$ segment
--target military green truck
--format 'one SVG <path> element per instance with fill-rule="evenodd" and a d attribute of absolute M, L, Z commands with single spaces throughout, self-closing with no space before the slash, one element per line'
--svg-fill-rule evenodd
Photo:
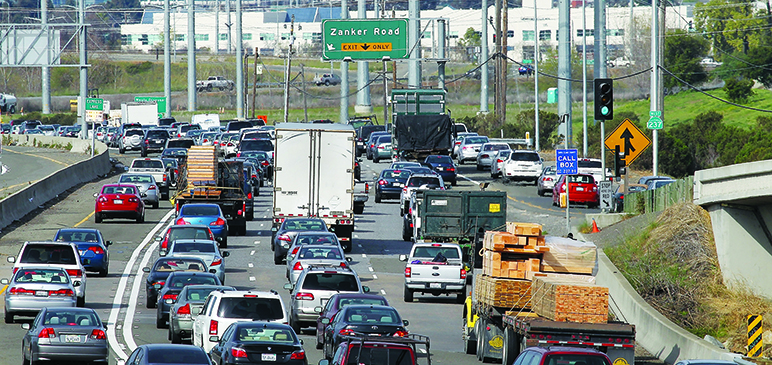
<path fill-rule="evenodd" d="M 403 239 L 407 241 L 422 242 L 456 242 L 461 246 L 465 262 L 469 269 L 476 268 L 482 268 L 482 257 L 476 254 L 482 247 L 482 241 L 486 230 L 502 230 L 506 225 L 507 198 L 505 192 L 496 191 L 425 190 L 416 192 L 411 196 L 410 207 L 403 218 Z"/>

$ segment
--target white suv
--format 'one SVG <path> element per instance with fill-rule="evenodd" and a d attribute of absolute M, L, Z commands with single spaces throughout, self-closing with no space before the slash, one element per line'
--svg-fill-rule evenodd
<path fill-rule="evenodd" d="M 13 274 L 21 267 L 31 265 L 44 265 L 61 268 L 67 272 L 74 284 L 81 283 L 74 287 L 77 299 L 76 303 L 79 308 L 85 306 L 86 281 L 85 269 L 81 260 L 76 244 L 69 242 L 55 242 L 51 241 L 33 242 L 27 242 L 24 243 L 17 257 L 13 256 L 8 256 L 7 261 L 14 264 L 13 269 Z"/>
<path fill-rule="evenodd" d="M 536 185 L 538 178 L 542 171 L 543 167 L 543 161 L 537 152 L 524 150 L 515 150 L 510 154 L 509 159 L 504 162 L 503 171 L 503 178 L 512 181 L 529 181 Z"/>
<path fill-rule="evenodd" d="M 208 353 L 218 343 L 222 334 L 230 324 L 240 321 L 261 321 L 288 324 L 285 306 L 279 295 L 276 291 L 265 292 L 259 291 L 232 291 L 218 290 L 210 292 L 193 324 L 192 333 L 192 341 L 194 345 L 202 347 Z"/>

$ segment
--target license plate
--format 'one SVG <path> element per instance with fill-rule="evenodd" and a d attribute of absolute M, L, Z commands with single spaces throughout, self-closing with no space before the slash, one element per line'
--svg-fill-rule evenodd
<path fill-rule="evenodd" d="M 430 283 L 429 286 L 429 288 L 434 289 L 440 289 L 442 288 L 442 284 L 440 283 Z"/>
<path fill-rule="evenodd" d="M 154 143 L 162 143 L 162 140 L 158 139 L 154 140 Z"/>
<path fill-rule="evenodd" d="M 584 188 L 582 187 L 576 187 L 576 190 L 579 191 L 584 191 Z"/>
<path fill-rule="evenodd" d="M 269 354 L 263 353 L 261 356 L 261 360 L 264 361 L 276 361 L 277 356 L 275 355 L 277 354 Z"/>
<path fill-rule="evenodd" d="M 64 338 L 66 343 L 77 343 L 81 342 L 81 336 L 79 335 L 65 335 Z"/>
<path fill-rule="evenodd" d="M 36 296 L 40 296 L 43 297 L 48 296 L 48 291 L 36 291 L 35 294 Z"/>
<path fill-rule="evenodd" d="M 115 199 L 114 202 L 114 204 L 123 204 L 123 200 L 117 199 Z"/>
<path fill-rule="evenodd" d="M 444 171 L 444 168 L 442 167 L 438 167 L 437 170 L 440 171 Z"/>

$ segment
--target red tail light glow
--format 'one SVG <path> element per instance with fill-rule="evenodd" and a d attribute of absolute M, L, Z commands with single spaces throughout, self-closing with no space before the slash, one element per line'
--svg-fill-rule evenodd
<path fill-rule="evenodd" d="M 381 185 L 386 185 L 388 182 L 385 180 L 382 179 L 378 181 L 378 184 Z"/>
<path fill-rule="evenodd" d="M 467 271 L 465 269 L 461 269 L 460 272 L 460 279 L 466 279 L 467 275 Z"/>
<path fill-rule="evenodd" d="M 222 264 L 222 259 L 218 259 L 214 260 L 211 264 L 210 267 L 213 266 L 217 266 Z"/>
<path fill-rule="evenodd" d="M 410 267 L 406 267 L 405 270 L 405 277 L 409 278 L 410 276 L 411 278 L 412 272 L 412 271 Z"/>
<path fill-rule="evenodd" d="M 80 277 L 83 275 L 82 270 L 78 269 L 67 269 L 66 271 L 70 277 Z"/>
<path fill-rule="evenodd" d="M 293 271 L 302 271 L 303 269 L 302 264 L 300 262 L 296 262 L 294 266 L 293 267 Z"/>
<path fill-rule="evenodd" d="M 285 234 L 283 234 L 278 237 L 278 240 L 283 241 L 290 242 L 291 240 L 289 236 Z"/>
<path fill-rule="evenodd" d="M 344 336 L 352 336 L 355 334 L 353 330 L 349 329 L 343 329 L 339 331 L 339 335 Z"/>
<path fill-rule="evenodd" d="M 218 321 L 216 320 L 210 320 L 209 330 L 209 334 L 212 335 L 217 335 L 218 333 Z"/>
<path fill-rule="evenodd" d="M 407 331 L 399 330 L 393 334 L 393 337 L 404 337 L 408 335 L 408 333 Z"/>
<path fill-rule="evenodd" d="M 211 223 L 210 222 L 210 226 L 221 226 L 226 224 L 226 221 L 224 219 L 220 218 L 217 219 L 217 220 Z"/>
<path fill-rule="evenodd" d="M 295 299 L 298 300 L 313 300 L 315 299 L 313 294 L 311 293 L 298 292 L 295 296 Z"/>
<path fill-rule="evenodd" d="M 20 288 L 14 287 L 9 290 L 9 294 L 14 295 L 34 295 L 36 291 L 32 290 L 28 290 L 24 288 Z"/>
<path fill-rule="evenodd" d="M 48 294 L 50 296 L 74 296 L 74 294 L 73 290 L 69 289 L 61 289 L 59 290 L 53 291 L 49 291 Z"/>
<path fill-rule="evenodd" d="M 188 319 L 191 318 L 191 311 L 190 304 L 188 303 L 183 306 L 178 308 L 178 309 L 176 313 L 179 317 Z"/>
<path fill-rule="evenodd" d="M 167 300 L 172 299 L 170 300 L 176 301 L 178 296 L 177 294 L 164 294 L 162 298 L 162 300 L 166 301 Z"/>
<path fill-rule="evenodd" d="M 156 185 L 150 185 L 148 189 L 149 190 L 156 190 Z"/>
<path fill-rule="evenodd" d="M 53 328 L 45 328 L 39 333 L 38 337 L 41 338 L 54 338 L 56 337 L 55 332 Z"/>
<path fill-rule="evenodd" d="M 303 350 L 300 350 L 293 352 L 290 357 L 291 360 L 304 360 L 305 358 L 305 353 Z"/>
<path fill-rule="evenodd" d="M 245 350 L 241 348 L 240 348 L 235 347 L 231 348 L 231 355 L 235 358 L 247 358 L 247 354 Z"/>
<path fill-rule="evenodd" d="M 176 225 L 189 225 L 190 223 L 185 221 L 184 218 L 178 218 L 175 222 Z"/>
<path fill-rule="evenodd" d="M 99 329 L 93 329 L 90 335 L 91 340 L 92 339 L 101 340 L 105 340 L 106 338 L 105 332 L 103 330 Z"/>
<path fill-rule="evenodd" d="M 97 200 L 98 202 L 103 203 L 107 202 L 109 200 L 106 197 L 102 196 L 100 196 Z"/>
<path fill-rule="evenodd" d="M 88 250 L 93 252 L 96 254 L 104 254 L 104 250 L 101 247 L 97 246 L 92 246 L 88 248 Z"/>

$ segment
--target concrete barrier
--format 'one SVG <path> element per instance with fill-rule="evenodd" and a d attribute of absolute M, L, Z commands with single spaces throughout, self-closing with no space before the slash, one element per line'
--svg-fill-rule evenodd
<path fill-rule="evenodd" d="M 96 151 L 101 153 L 91 158 L 61 169 L 15 193 L 0 201 L 0 230 L 28 214 L 65 191 L 79 184 L 93 180 L 99 176 L 109 174 L 111 167 L 107 146 L 97 141 Z M 48 144 L 58 143 L 64 145 L 68 142 L 73 144 L 73 153 L 83 153 L 91 148 L 90 141 L 81 140 L 70 138 L 43 136 L 27 136 L 32 138 L 26 139 L 24 135 L 10 135 L 13 139 L 17 141 L 17 145 L 32 145 L 33 140 Z"/>
<path fill-rule="evenodd" d="M 69 152 L 78 153 L 90 153 L 91 147 L 91 140 L 75 138 L 60 137 L 40 135 L 20 135 L 15 134 L 11 135 L 8 135 L 15 144 L 21 146 L 29 146 L 33 147 L 37 146 L 46 145 L 50 146 L 55 145 L 67 146 L 69 143 L 72 147 Z M 108 147 L 103 143 L 95 140 L 95 150 L 97 154 L 108 151 Z"/>
<path fill-rule="evenodd" d="M 610 296 L 609 310 L 615 314 L 617 318 L 636 326 L 636 339 L 637 343 L 664 362 L 671 364 L 687 359 L 711 359 L 732 360 L 740 355 L 723 350 L 696 336 L 672 322 L 647 303 L 634 289 L 605 254 L 599 249 L 598 272 L 596 278 L 597 284 L 608 287 Z"/>

